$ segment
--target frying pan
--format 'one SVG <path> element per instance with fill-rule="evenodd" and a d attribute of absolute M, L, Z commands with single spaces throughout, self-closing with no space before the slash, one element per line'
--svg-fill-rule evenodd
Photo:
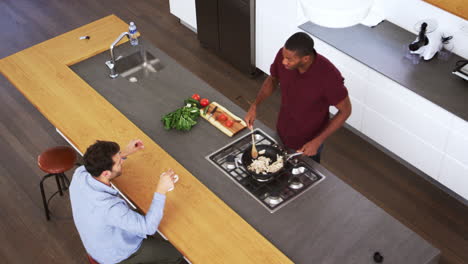
<path fill-rule="evenodd" d="M 245 150 L 242 156 L 241 160 L 244 167 L 248 174 L 249 174 L 257 180 L 263 182 L 269 181 L 277 176 L 284 170 L 284 166 L 276 172 L 263 174 L 263 173 L 258 174 L 253 171 L 250 171 L 247 167 L 251 165 L 252 161 L 251 151 L 251 147 Z M 268 145 L 256 145 L 257 151 L 259 152 L 259 156 L 263 156 L 267 157 L 271 159 L 272 163 L 277 160 L 277 155 L 284 157 L 284 152 L 279 148 L 274 146 Z M 264 150 L 265 152 L 264 154 L 260 154 Z"/>

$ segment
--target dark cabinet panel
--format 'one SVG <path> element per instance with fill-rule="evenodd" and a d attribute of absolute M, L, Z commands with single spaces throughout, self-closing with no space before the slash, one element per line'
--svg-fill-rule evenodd
<path fill-rule="evenodd" d="M 212 50 L 224 59 L 240 70 L 250 74 L 254 74 L 256 69 L 254 60 L 255 56 L 254 52 L 255 46 L 254 38 L 255 34 L 254 27 L 254 22 L 255 7 L 254 0 L 196 0 L 197 24 L 198 38 L 203 46 Z"/>
<path fill-rule="evenodd" d="M 218 15 L 218 0 L 196 0 L 197 26 L 197 30 L 198 38 L 202 45 L 214 49 L 215 51 L 219 51 Z"/>

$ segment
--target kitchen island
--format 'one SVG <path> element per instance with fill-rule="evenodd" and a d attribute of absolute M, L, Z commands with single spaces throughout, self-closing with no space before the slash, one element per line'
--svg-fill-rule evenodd
<path fill-rule="evenodd" d="M 183 99 L 197 92 L 223 105 L 239 116 L 245 114 L 242 110 L 156 48 L 146 43 L 147 49 L 162 61 L 164 67 L 154 78 L 130 84 L 125 78 L 110 79 L 104 61 L 109 58 L 106 53 L 84 60 L 108 49 L 109 45 L 119 33 L 126 30 L 126 24 L 114 16 L 110 16 L 6 58 L 0 61 L 0 71 L 82 152 L 96 139 L 114 140 L 122 144 L 135 137 L 141 138 L 145 143 L 145 150 L 129 158 L 124 168 L 124 174 L 113 183 L 135 204 L 143 211 L 147 211 L 160 172 L 171 166 L 181 176 L 174 191 L 168 194 L 166 213 L 159 230 L 189 259 L 195 263 L 288 263 L 292 261 L 298 263 L 371 263 L 374 252 L 380 252 L 385 258 L 385 263 L 436 263 L 440 252 L 319 165 L 307 160 L 310 165 L 326 175 L 326 179 L 303 195 L 275 213 L 271 214 L 206 160 L 205 156 L 233 141 L 202 119 L 189 133 L 163 130 L 160 120 L 162 115 L 181 106 Z M 258 121 L 257 126 L 273 136 L 273 132 Z M 79 41 L 78 36 L 91 35 L 91 40 Z"/>

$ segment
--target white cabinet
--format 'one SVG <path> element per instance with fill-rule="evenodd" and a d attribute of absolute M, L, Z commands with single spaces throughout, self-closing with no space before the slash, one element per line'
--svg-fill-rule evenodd
<path fill-rule="evenodd" d="M 444 125 L 445 120 L 438 121 L 437 116 L 426 114 L 434 112 L 427 108 L 422 110 L 417 108 L 413 105 L 406 102 L 402 99 L 408 89 L 397 84 L 385 77 L 374 78 L 378 73 L 370 74 L 370 79 L 373 86 L 369 88 L 365 103 L 369 107 L 395 123 L 400 127 L 405 130 L 441 151 L 443 151 L 449 134 L 449 127 Z"/>
<path fill-rule="evenodd" d="M 363 130 L 362 129 L 362 120 L 363 116 L 364 106 L 360 101 L 353 99 L 355 98 L 350 98 L 351 100 L 352 107 L 352 111 L 351 115 L 346 122 L 348 124 L 359 131 Z"/>
<path fill-rule="evenodd" d="M 365 107 L 362 123 L 362 132 L 370 138 L 408 162 L 425 173 L 434 178 L 437 179 L 442 161 L 443 153 L 425 142 L 416 136 L 403 129 L 393 122 L 371 108 Z"/>
<path fill-rule="evenodd" d="M 360 131 L 361 131 L 362 125 L 362 121 L 364 106 L 360 101 L 354 99 L 354 98 L 350 97 L 350 99 L 352 106 L 352 111 L 351 115 L 346 121 L 347 124 Z M 330 106 L 330 113 L 331 113 L 335 115 L 338 111 L 334 106 Z"/>
<path fill-rule="evenodd" d="M 439 181 L 447 187 L 466 199 L 468 200 L 468 166 L 461 163 L 447 155 L 446 155 L 443 160 Z"/>
<path fill-rule="evenodd" d="M 465 166 L 468 167 L 468 122 L 457 117 L 454 117 L 453 122 L 452 131 L 448 138 L 446 150 L 447 155 L 448 155 L 460 162 Z"/>
<path fill-rule="evenodd" d="M 196 11 L 195 0 L 169 0 L 170 8 L 170 12 L 184 22 L 194 29 L 197 30 Z"/>
<path fill-rule="evenodd" d="M 367 90 L 369 86 L 370 88 L 370 83 L 367 81 L 361 76 L 349 70 L 348 68 L 337 66 L 345 80 L 345 86 L 347 87 L 349 94 L 349 96 L 362 103 L 366 102 Z"/>

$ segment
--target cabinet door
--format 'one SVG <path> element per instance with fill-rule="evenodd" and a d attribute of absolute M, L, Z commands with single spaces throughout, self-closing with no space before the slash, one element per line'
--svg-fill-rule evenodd
<path fill-rule="evenodd" d="M 195 29 L 197 29 L 197 22 L 196 13 L 195 0 L 169 0 L 170 8 L 170 12 L 177 17 Z"/>
<path fill-rule="evenodd" d="M 436 114 L 430 114 L 434 112 L 430 105 L 418 108 L 417 100 L 408 100 L 407 95 L 407 88 L 403 87 L 384 76 L 380 77 L 377 72 L 374 76 L 370 74 L 370 83 L 372 83 L 372 87 L 369 87 L 365 103 L 367 107 L 372 109 L 398 125 L 398 126 L 412 134 L 440 151 L 444 151 L 445 146 L 450 130 L 449 126 L 444 125 L 450 120 L 439 120 Z M 453 118 L 449 114 L 447 118 Z"/>
<path fill-rule="evenodd" d="M 219 42 L 219 48 L 221 56 L 241 70 L 248 73 L 252 72 L 251 65 L 254 61 L 251 61 L 251 50 L 255 47 L 251 47 L 250 8 L 250 1 L 246 0 L 218 0 Z"/>
<path fill-rule="evenodd" d="M 349 70 L 349 68 L 344 67 L 336 65 L 335 65 L 340 71 L 345 80 L 345 86 L 347 87 L 349 94 L 349 96 L 353 98 L 361 103 L 364 103 L 366 99 L 367 91 L 368 87 L 370 86 L 368 81 L 367 81 L 360 75 L 353 72 Z"/>
<path fill-rule="evenodd" d="M 444 158 L 442 165 L 439 181 L 447 187 L 466 199 L 468 200 L 468 167 L 451 157 L 447 155 Z"/>
<path fill-rule="evenodd" d="M 352 97 L 350 97 L 350 99 L 352 106 L 352 111 L 351 115 L 346 121 L 346 123 L 359 131 L 363 130 L 362 129 L 362 121 L 364 106 L 360 101 L 356 100 Z M 337 113 L 337 109 L 333 106 L 331 107 L 330 108 L 330 113 L 335 114 Z"/>
<path fill-rule="evenodd" d="M 468 122 L 458 117 L 454 117 L 453 120 L 452 130 L 448 139 L 447 144 L 445 151 L 448 155 L 460 162 L 465 166 L 468 167 Z"/>
<path fill-rule="evenodd" d="M 368 107 L 365 107 L 363 115 L 362 126 L 362 132 L 373 140 L 422 171 L 437 180 L 438 177 L 443 155 L 444 154 L 414 135 L 403 129 L 396 124 L 379 113 Z"/>
<path fill-rule="evenodd" d="M 218 15 L 218 0 L 196 0 L 196 17 L 198 26 L 197 31 L 198 39 L 202 45 L 215 51 L 219 51 L 219 46 Z"/>

